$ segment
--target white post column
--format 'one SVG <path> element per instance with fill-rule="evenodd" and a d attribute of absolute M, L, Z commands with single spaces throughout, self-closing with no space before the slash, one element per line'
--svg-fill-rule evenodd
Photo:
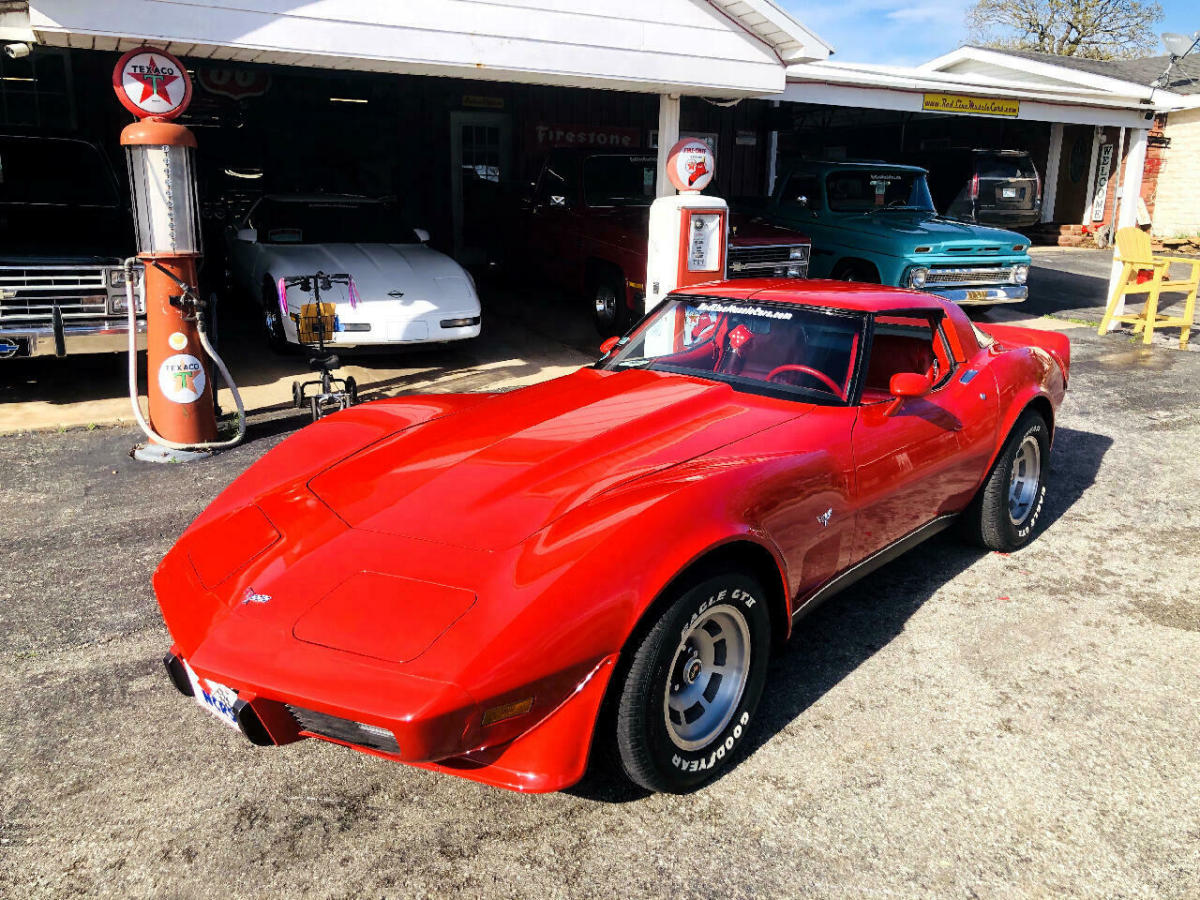
<path fill-rule="evenodd" d="M 1114 250 L 1108 297 L 1111 295 L 1119 279 L 1122 267 L 1116 259 L 1115 235 L 1122 228 L 1137 225 L 1138 200 L 1140 196 L 1147 149 L 1148 128 L 1131 129 L 1130 147 L 1125 160 L 1121 188 L 1121 202 L 1113 230 Z M 1124 312 L 1124 298 L 1122 298 L 1114 314 L 1119 315 Z"/>
<path fill-rule="evenodd" d="M 657 157 L 656 196 L 660 197 L 673 195 L 676 191 L 666 176 L 667 155 L 672 147 L 679 139 L 680 113 L 680 96 L 676 94 L 661 94 L 659 98 L 658 139 Z"/>
<path fill-rule="evenodd" d="M 768 134 L 767 159 L 766 196 L 772 196 L 774 192 L 777 173 L 778 131 L 773 129 Z M 776 116 L 780 105 L 780 100 L 771 100 L 772 116 Z"/>
<path fill-rule="evenodd" d="M 1049 149 L 1044 176 L 1041 215 L 1040 221 L 1044 223 L 1053 222 L 1055 215 L 1055 208 L 1057 188 L 1062 151 L 1064 127 L 1062 123 L 1055 122 L 1051 126 Z"/>

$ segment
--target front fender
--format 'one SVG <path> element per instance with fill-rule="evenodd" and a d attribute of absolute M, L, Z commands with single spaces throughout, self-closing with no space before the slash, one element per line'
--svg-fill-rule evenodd
<path fill-rule="evenodd" d="M 1001 352 L 992 364 L 996 379 L 999 404 L 998 427 L 996 433 L 996 443 L 986 471 L 990 470 L 1022 413 L 1031 405 L 1041 400 L 1048 404 L 1051 410 L 1050 435 L 1053 441 L 1054 429 L 1053 416 L 1057 411 L 1065 394 L 1065 378 L 1063 370 L 1049 352 L 1038 347 L 1023 347 Z"/>

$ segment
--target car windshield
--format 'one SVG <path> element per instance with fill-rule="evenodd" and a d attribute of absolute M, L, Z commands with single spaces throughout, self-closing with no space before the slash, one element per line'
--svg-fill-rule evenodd
<path fill-rule="evenodd" d="M 418 243 L 418 238 L 393 206 L 384 203 L 331 199 L 327 201 L 292 201 L 264 200 L 251 215 L 249 225 L 258 230 L 258 240 L 263 243 L 282 244 L 373 243 Z"/>
<path fill-rule="evenodd" d="M 597 155 L 584 160 L 583 175 L 586 205 L 591 206 L 648 205 L 655 199 L 656 187 L 656 157 L 649 155 Z"/>
<path fill-rule="evenodd" d="M 822 403 L 844 402 L 850 395 L 865 318 L 859 315 L 769 302 L 760 303 L 716 298 L 668 298 L 636 331 L 620 342 L 614 352 L 599 364 L 602 369 L 615 370 L 646 368 L 730 383 L 735 388 Z"/>
<path fill-rule="evenodd" d="M 934 207 L 923 173 L 900 170 L 863 170 L 836 171 L 827 177 L 826 184 L 829 208 L 836 212 L 870 212 L 888 209 L 916 209 L 933 212 Z"/>

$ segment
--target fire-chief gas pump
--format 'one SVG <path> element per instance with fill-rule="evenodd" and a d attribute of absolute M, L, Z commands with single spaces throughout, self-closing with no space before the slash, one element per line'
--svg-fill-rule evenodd
<path fill-rule="evenodd" d="M 714 156 L 708 145 L 701 140 L 685 138 L 676 143 L 669 152 L 666 166 L 668 179 L 680 193 L 655 199 L 650 210 L 646 297 L 647 312 L 660 303 L 672 289 L 725 279 L 728 221 L 728 206 L 724 199 L 699 193 L 711 182 L 715 168 Z"/>
<path fill-rule="evenodd" d="M 144 461 L 177 462 L 206 457 L 210 451 L 235 446 L 245 435 L 245 415 L 241 397 L 223 361 L 213 348 L 205 330 L 205 304 L 197 291 L 197 263 L 202 253 L 194 166 L 195 138 L 188 128 L 170 121 L 187 107 L 192 88 L 186 68 L 173 56 L 155 48 L 141 47 L 123 55 L 114 69 L 113 85 L 120 102 L 140 120 L 123 129 L 120 140 L 126 151 L 139 256 L 124 261 L 129 331 L 129 392 L 135 418 L 150 442 L 134 448 L 133 457 Z M 133 287 L 137 261 L 144 266 L 149 422 L 143 417 L 138 396 Z M 230 440 L 218 441 L 211 384 L 201 354 L 211 357 L 232 392 L 239 416 L 238 433 Z"/>

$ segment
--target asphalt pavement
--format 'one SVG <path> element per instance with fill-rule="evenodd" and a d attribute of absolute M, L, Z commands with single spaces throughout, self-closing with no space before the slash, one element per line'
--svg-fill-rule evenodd
<path fill-rule="evenodd" d="M 159 662 L 169 642 L 149 586 L 152 569 L 189 521 L 236 475 L 300 423 L 283 412 L 257 417 L 244 447 L 185 467 L 138 464 L 126 456 L 135 434 L 123 427 L 0 436 L 0 896 L 239 897 L 287 896 L 672 897 L 1193 897 L 1200 896 L 1200 605 L 1194 583 L 1200 551 L 1200 357 L 1074 326 L 1071 385 L 1059 422 L 1041 531 L 1032 545 L 1012 555 L 978 552 L 943 534 L 859 583 L 809 618 L 772 666 L 758 731 L 745 760 L 710 787 L 690 796 L 645 796 L 596 771 L 573 792 L 526 797 L 309 741 L 277 749 L 256 749 L 174 691 Z M 535 334 L 548 319 L 525 307 L 503 313 Z"/>

